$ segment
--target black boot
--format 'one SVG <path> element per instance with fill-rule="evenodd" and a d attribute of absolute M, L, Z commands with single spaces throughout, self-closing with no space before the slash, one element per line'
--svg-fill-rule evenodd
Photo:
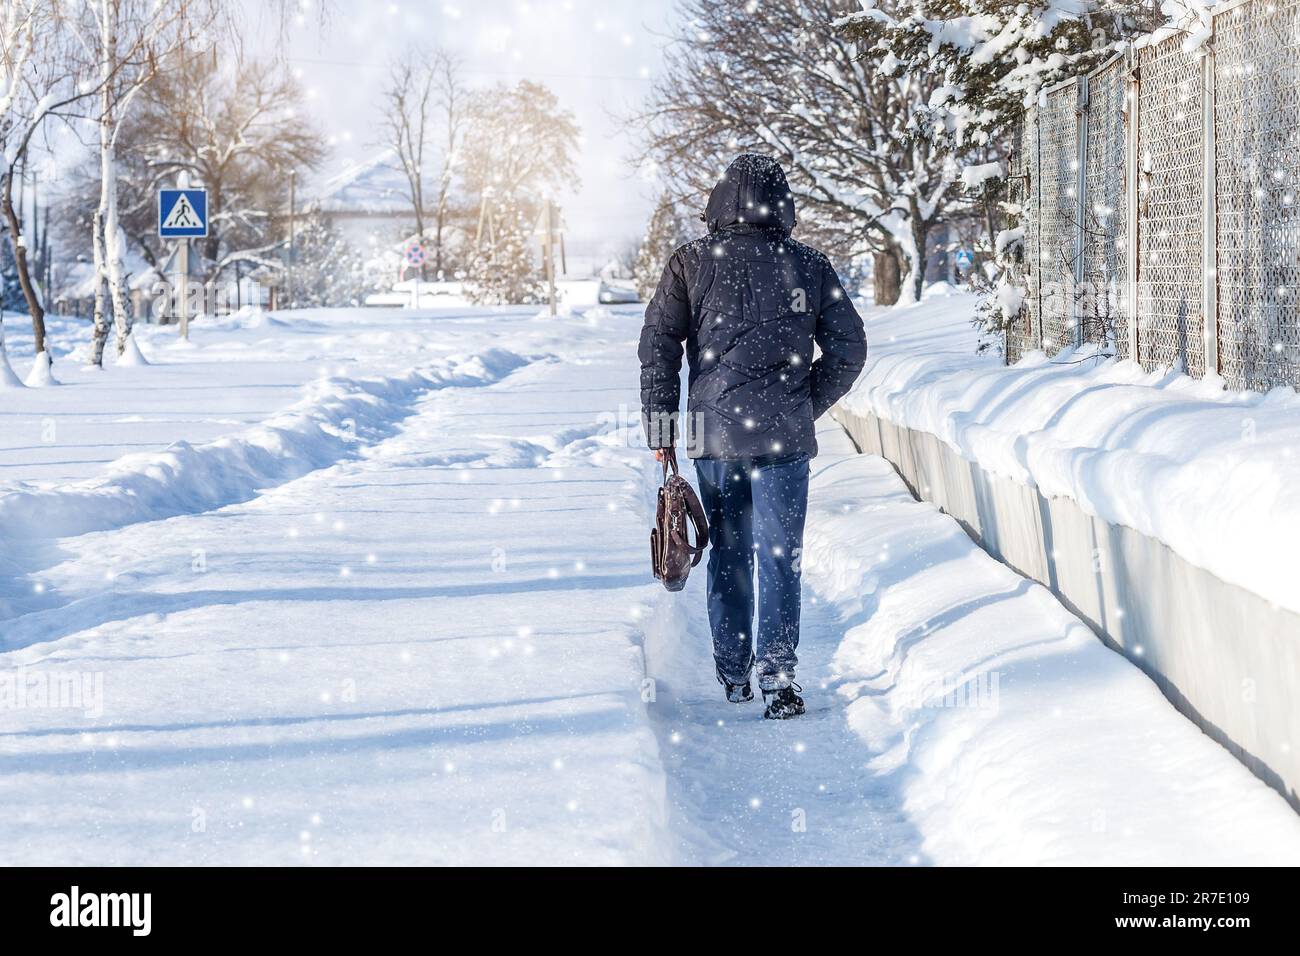
<path fill-rule="evenodd" d="M 733 684 L 719 672 L 716 676 L 719 683 L 724 686 L 727 700 L 733 703 L 741 703 L 753 700 L 752 688 L 748 679 L 742 684 Z"/>
<path fill-rule="evenodd" d="M 764 715 L 765 719 L 788 719 L 804 714 L 805 710 L 804 702 L 799 693 L 802 689 L 798 684 L 793 683 L 788 687 L 772 691 L 763 690 L 764 701 L 766 705 Z"/>

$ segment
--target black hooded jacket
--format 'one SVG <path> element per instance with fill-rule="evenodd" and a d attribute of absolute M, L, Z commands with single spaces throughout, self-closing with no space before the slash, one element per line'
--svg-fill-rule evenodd
<path fill-rule="evenodd" d="M 712 192 L 705 213 L 709 234 L 674 251 L 647 310 L 639 347 L 642 413 L 650 448 L 664 447 L 683 432 L 691 458 L 742 459 L 816 453 L 814 421 L 848 391 L 866 362 L 864 325 L 825 255 L 789 237 L 796 221 L 794 203 L 783 169 L 773 159 L 746 153 L 735 159 Z M 681 362 L 684 353 L 688 362 L 689 398 L 684 427 L 679 427 Z M 814 342 L 822 350 L 814 362 Z"/>

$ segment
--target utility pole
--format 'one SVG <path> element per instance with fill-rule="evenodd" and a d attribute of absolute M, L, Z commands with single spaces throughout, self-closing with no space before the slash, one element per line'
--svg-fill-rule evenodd
<path fill-rule="evenodd" d="M 555 228 L 553 202 L 548 198 L 546 202 L 544 218 L 545 245 L 544 250 L 544 259 L 548 291 L 549 315 L 554 318 L 557 314 L 555 261 L 554 256 L 554 246 L 555 240 L 554 229 Z"/>
<path fill-rule="evenodd" d="M 44 290 L 47 301 L 52 294 L 52 270 L 51 249 L 49 235 L 49 227 L 50 205 L 47 203 L 43 210 L 42 243 L 42 260 L 44 276 Z"/>
<path fill-rule="evenodd" d="M 294 301 L 294 269 L 295 247 L 296 183 L 296 170 L 291 170 L 289 178 L 289 236 L 288 259 L 286 288 L 288 300 L 287 307 L 292 308 Z"/>

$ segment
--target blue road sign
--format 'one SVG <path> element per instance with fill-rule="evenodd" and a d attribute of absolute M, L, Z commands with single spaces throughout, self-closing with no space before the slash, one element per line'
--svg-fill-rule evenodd
<path fill-rule="evenodd" d="M 207 193 L 205 189 L 189 188 L 185 189 L 159 189 L 159 224 L 158 233 L 161 238 L 182 238 L 207 237 L 208 231 Z"/>
<path fill-rule="evenodd" d="M 971 266 L 973 262 L 973 256 L 971 252 L 965 249 L 961 249 L 956 256 L 956 263 L 963 268 Z"/>

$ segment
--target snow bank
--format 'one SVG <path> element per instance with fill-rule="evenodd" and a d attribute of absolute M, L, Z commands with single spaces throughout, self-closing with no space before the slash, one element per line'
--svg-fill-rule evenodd
<path fill-rule="evenodd" d="M 51 357 L 48 351 L 42 351 L 34 357 L 32 367 L 25 381 L 26 387 L 40 388 L 58 385 L 59 383 L 53 375 Z"/>
<path fill-rule="evenodd" d="M 124 352 L 117 358 L 116 365 L 124 367 L 142 367 L 150 365 L 138 346 L 134 334 L 127 336 Z"/>
<path fill-rule="evenodd" d="M 353 379 L 334 377 L 312 383 L 301 401 L 259 425 L 237 434 L 197 446 L 181 441 L 158 453 L 128 455 L 115 462 L 102 477 L 52 489 L 20 489 L 0 497 L 0 543 L 15 538 L 72 536 L 182 514 L 200 512 L 249 499 L 261 489 L 280 484 L 354 455 L 359 446 L 387 435 L 425 393 L 442 387 L 489 384 L 530 360 L 503 349 L 490 349 L 473 355 L 453 356 L 393 377 Z"/>
<path fill-rule="evenodd" d="M 871 752 L 867 766 L 901 797 L 903 811 L 920 836 L 919 862 L 956 865 L 1294 864 L 1300 857 L 1300 823 L 1285 801 L 1173 709 L 1146 675 L 1103 645 L 1044 588 L 1017 575 L 978 549 L 955 520 L 926 503 L 915 502 L 887 462 L 875 457 L 835 455 L 849 450 L 847 439 L 822 432 L 823 455 L 815 462 L 812 501 L 804 549 L 805 584 L 835 609 L 846 628 L 829 686 L 845 702 L 847 722 Z"/>
<path fill-rule="evenodd" d="M 1064 352 L 1051 360 L 1037 352 L 1006 368 L 997 356 L 975 354 L 977 333 L 971 322 L 977 298 L 964 294 L 878 312 L 868 317 L 869 359 L 860 381 L 842 404 L 850 411 L 871 412 L 895 423 L 934 434 L 968 460 L 977 461 L 986 469 L 1038 487 L 1047 496 L 1070 496 L 1091 514 L 1161 540 L 1189 561 L 1290 610 L 1300 610 L 1300 590 L 1295 587 L 1289 558 L 1300 539 L 1300 401 L 1293 389 L 1277 389 L 1269 394 L 1224 392 L 1220 381 L 1199 381 L 1168 370 L 1144 371 L 1137 363 L 1108 358 L 1092 349 Z"/>
<path fill-rule="evenodd" d="M 14 371 L 9 361 L 8 356 L 3 344 L 4 339 L 0 338 L 0 388 L 12 388 L 23 387 L 23 382 Z"/>

